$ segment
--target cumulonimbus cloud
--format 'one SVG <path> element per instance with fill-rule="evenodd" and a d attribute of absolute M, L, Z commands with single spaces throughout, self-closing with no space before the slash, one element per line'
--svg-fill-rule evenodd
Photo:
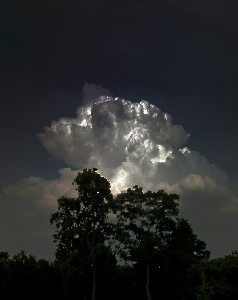
<path fill-rule="evenodd" d="M 94 85 L 86 84 L 83 91 L 84 96 L 83 103 L 85 104 L 78 109 L 76 118 L 63 118 L 58 121 L 52 122 L 51 127 L 45 127 L 45 132 L 38 135 L 42 143 L 52 156 L 63 159 L 69 165 L 74 168 L 81 169 L 87 167 L 97 167 L 103 175 L 109 179 L 117 191 L 127 187 L 136 183 L 141 184 L 145 187 L 153 187 L 156 181 L 155 176 L 158 172 L 161 164 L 166 164 L 169 158 L 173 159 L 173 151 L 186 143 L 189 136 L 181 125 L 173 125 L 171 116 L 166 113 L 161 112 L 159 108 L 146 101 L 135 103 L 117 97 L 113 98 L 109 91 Z M 137 173 L 138 178 L 134 178 Z"/>
<path fill-rule="evenodd" d="M 26 203 L 30 202 L 34 212 L 45 210 L 51 211 L 57 208 L 57 200 L 61 195 L 73 196 L 75 192 L 72 182 L 79 169 L 97 167 L 102 175 L 111 182 L 113 194 L 117 193 L 136 184 L 150 190 L 163 189 L 168 192 L 175 192 L 181 195 L 180 208 L 182 216 L 188 219 L 197 234 L 207 242 L 208 246 L 214 255 L 234 250 L 234 239 L 231 232 L 232 228 L 237 226 L 238 202 L 237 192 L 231 185 L 225 172 L 210 163 L 196 151 L 192 151 L 185 146 L 190 136 L 181 125 L 173 125 L 171 116 L 163 112 L 157 107 L 144 100 L 136 103 L 114 96 L 108 90 L 92 84 L 85 84 L 83 91 L 83 100 L 75 118 L 62 118 L 57 121 L 53 121 L 50 127 L 45 127 L 44 133 L 37 134 L 43 145 L 53 157 L 64 160 L 71 168 L 61 169 L 59 179 L 52 181 L 31 177 L 5 188 L 1 200 L 6 204 L 20 196 L 24 210 L 26 215 L 29 208 Z"/>
<path fill-rule="evenodd" d="M 41 141 L 51 155 L 62 159 L 70 166 L 77 169 L 97 167 L 103 176 L 110 180 L 114 194 L 136 184 L 146 189 L 156 190 L 162 188 L 169 192 L 178 192 L 181 196 L 181 213 L 191 221 L 197 231 L 203 233 L 206 239 L 209 235 L 209 228 L 216 227 L 218 235 L 219 221 L 227 214 L 234 214 L 238 212 L 237 201 L 237 193 L 231 188 L 227 174 L 216 166 L 209 163 L 206 159 L 196 151 L 192 151 L 185 146 L 190 136 L 181 125 L 173 125 L 171 116 L 163 112 L 157 107 L 144 100 L 136 103 L 117 97 L 113 97 L 109 91 L 93 84 L 86 84 L 83 90 L 84 97 L 82 106 L 77 109 L 77 118 L 65 118 L 52 122 L 51 127 L 45 127 L 45 132 L 38 135 Z M 213 225 L 209 225 L 212 219 Z M 201 229 L 206 227 L 206 231 Z"/>
<path fill-rule="evenodd" d="M 137 184 L 150 189 L 156 189 L 163 181 L 172 186 L 192 174 L 213 178 L 220 185 L 228 185 L 228 176 L 216 166 L 211 164 L 197 152 L 191 151 L 186 147 L 182 148 L 187 143 L 189 136 L 181 125 L 173 125 L 171 116 L 163 112 L 157 107 L 146 101 L 135 103 L 111 95 L 109 91 L 93 84 L 85 84 L 83 91 L 83 105 L 77 109 L 77 118 L 63 118 L 57 121 L 53 121 L 50 127 L 45 127 L 45 132 L 38 135 L 42 143 L 52 156 L 63 159 L 69 166 L 77 169 L 97 167 L 104 176 L 109 179 L 115 190 L 118 191 Z"/>

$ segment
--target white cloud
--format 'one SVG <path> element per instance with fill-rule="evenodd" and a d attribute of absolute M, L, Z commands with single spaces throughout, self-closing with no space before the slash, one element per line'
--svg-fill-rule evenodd
<path fill-rule="evenodd" d="M 217 229 L 216 236 L 222 229 L 219 220 L 224 215 L 237 210 L 237 194 L 230 186 L 229 180 L 226 174 L 216 166 L 209 163 L 202 155 L 185 147 L 189 134 L 179 125 L 173 125 L 171 116 L 163 112 L 157 107 L 144 100 L 138 103 L 134 103 L 117 97 L 113 98 L 108 91 L 95 86 L 87 84 L 84 89 L 84 96 L 83 105 L 78 109 L 76 118 L 70 119 L 62 119 L 52 123 L 51 127 L 46 127 L 45 132 L 39 135 L 43 144 L 52 156 L 59 157 L 71 166 L 78 169 L 96 167 L 100 170 L 101 174 L 109 179 L 115 193 L 137 184 L 147 189 L 155 190 L 162 187 L 169 192 L 178 192 L 181 196 L 181 213 L 193 223 L 197 232 L 202 232 L 202 228 L 206 227 L 208 232 L 215 225 Z M 213 209 L 213 217 L 207 217 L 211 208 Z M 209 223 L 212 218 L 213 226 Z"/>
<path fill-rule="evenodd" d="M 158 166 L 158 163 L 163 162 L 172 155 L 172 151 L 174 147 L 178 148 L 187 142 L 189 136 L 181 125 L 173 125 L 171 116 L 160 111 L 160 109 L 146 101 L 135 103 L 119 98 L 114 98 L 108 95 L 110 91 L 106 91 L 107 95 L 102 95 L 106 90 L 88 84 L 84 89 L 84 101 L 85 105 L 78 109 L 76 118 L 63 118 L 58 121 L 52 122 L 51 127 L 45 127 L 45 132 L 38 135 L 44 145 L 50 154 L 58 158 L 62 158 L 66 163 L 75 168 L 80 169 L 87 167 L 97 167 L 104 176 L 110 179 L 118 177 L 121 168 L 130 168 L 132 175 L 137 169 L 140 173 L 144 168 L 153 172 Z M 130 181 L 126 181 L 128 185 L 135 184 Z"/>
<path fill-rule="evenodd" d="M 82 106 L 77 109 L 77 118 L 63 118 L 57 121 L 53 121 L 50 127 L 45 127 L 45 132 L 38 135 L 42 143 L 53 157 L 62 159 L 70 166 L 76 169 L 97 167 L 102 175 L 109 179 L 114 193 L 137 184 L 145 189 L 155 190 L 163 188 L 166 192 L 174 192 L 181 195 L 180 207 L 182 216 L 187 218 L 200 238 L 204 238 L 214 255 L 234 250 L 234 246 L 238 249 L 238 244 L 234 242 L 235 238 L 229 238 L 231 228 L 237 226 L 238 201 L 237 192 L 230 185 L 227 175 L 215 165 L 211 165 L 202 155 L 185 147 L 189 134 L 179 125 L 173 125 L 171 116 L 162 112 L 155 106 L 144 100 L 139 103 L 134 103 L 117 97 L 113 98 L 109 91 L 98 86 L 86 84 L 83 91 L 84 97 Z M 19 213 L 23 216 L 19 223 L 20 224 L 30 220 L 29 214 L 41 215 L 43 211 L 54 212 L 57 208 L 57 200 L 61 195 L 73 196 L 76 188 L 71 184 L 76 176 L 77 172 L 68 168 L 59 170 L 60 178 L 52 181 L 48 181 L 37 177 L 29 177 L 5 188 L 1 201 L 10 215 L 11 202 L 19 208 Z M 42 230 L 38 227 L 38 232 L 48 232 L 49 225 L 44 225 Z M 222 239 L 227 243 L 221 243 Z"/>

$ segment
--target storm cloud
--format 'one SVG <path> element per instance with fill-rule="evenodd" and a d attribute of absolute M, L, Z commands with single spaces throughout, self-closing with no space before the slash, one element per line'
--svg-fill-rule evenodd
<path fill-rule="evenodd" d="M 38 135 L 42 143 L 51 155 L 56 158 L 62 159 L 71 167 L 77 169 L 97 167 L 104 176 L 109 179 L 112 185 L 119 191 L 135 184 L 139 184 L 146 189 L 155 189 L 164 184 L 168 186 L 176 185 L 192 175 L 204 178 L 212 178 L 217 185 L 222 186 L 229 186 L 229 180 L 226 174 L 216 166 L 209 163 L 202 155 L 185 147 L 190 136 L 181 125 L 173 125 L 172 118 L 168 113 L 164 113 L 157 107 L 144 100 L 136 103 L 117 97 L 113 97 L 108 90 L 92 84 L 85 84 L 83 91 L 83 105 L 78 108 L 76 118 L 63 118 L 57 121 L 53 121 L 50 127 L 45 127 L 45 132 Z M 197 181 L 187 181 L 185 186 L 197 187 Z"/>
<path fill-rule="evenodd" d="M 135 103 L 112 95 L 109 90 L 92 84 L 85 84 L 83 91 L 83 99 L 82 104 L 77 110 L 76 118 L 62 118 L 57 121 L 53 121 L 50 127 L 45 127 L 44 133 L 38 134 L 39 139 L 52 157 L 63 160 L 69 167 L 59 171 L 61 177 L 53 181 L 35 177 L 27 178 L 4 188 L 1 200 L 5 213 L 2 220 L 2 228 L 6 230 L 1 237 L 12 239 L 14 227 L 18 226 L 20 236 L 24 236 L 26 229 L 36 219 L 35 225 L 23 240 L 29 239 L 29 235 L 40 236 L 45 236 L 45 244 L 50 243 L 50 234 L 53 230 L 49 226 L 49 215 L 57 209 L 57 199 L 61 196 L 75 196 L 75 190 L 72 183 L 78 171 L 87 168 L 97 167 L 102 175 L 111 182 L 112 190 L 114 194 L 133 186 L 137 184 L 147 190 L 154 190 L 163 189 L 168 192 L 174 192 L 180 194 L 180 212 L 191 224 L 196 234 L 205 241 L 214 256 L 230 253 L 238 247 L 235 243 L 235 235 L 232 229 L 237 226 L 238 206 L 237 187 L 231 184 L 227 175 L 215 165 L 209 163 L 201 154 L 186 147 L 189 135 L 181 125 L 174 125 L 171 116 L 145 100 Z M 11 226 L 7 226 L 7 217 L 10 213 L 12 203 L 20 209 L 14 211 L 15 219 Z"/>

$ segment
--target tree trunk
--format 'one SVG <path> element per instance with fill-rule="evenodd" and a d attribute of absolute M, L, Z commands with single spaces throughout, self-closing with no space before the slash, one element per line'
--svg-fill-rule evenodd
<path fill-rule="evenodd" d="M 147 266 L 147 278 L 146 285 L 145 286 L 148 300 L 152 300 L 151 295 L 149 289 L 149 270 L 150 268 L 148 263 Z"/>
<path fill-rule="evenodd" d="M 95 300 L 96 286 L 96 266 L 94 263 L 93 268 L 93 280 L 92 295 L 92 300 Z"/>

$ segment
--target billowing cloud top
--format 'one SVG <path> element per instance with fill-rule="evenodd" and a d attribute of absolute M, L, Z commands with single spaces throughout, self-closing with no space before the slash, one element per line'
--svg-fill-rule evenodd
<path fill-rule="evenodd" d="M 189 136 L 181 125 L 173 125 L 171 116 L 166 113 L 161 112 L 160 109 L 146 101 L 135 103 L 117 97 L 113 98 L 109 91 L 94 85 L 86 84 L 83 91 L 84 97 L 83 101 L 84 105 L 78 109 L 76 118 L 63 118 L 58 121 L 53 121 L 51 127 L 45 127 L 45 133 L 39 134 L 42 143 L 53 156 L 64 159 L 67 164 L 75 168 L 81 169 L 85 167 L 97 167 L 103 175 L 109 179 L 114 187 L 118 191 L 131 185 L 138 184 L 152 188 L 158 180 L 154 177 L 161 167 L 161 163 L 166 165 L 171 164 L 171 160 L 175 159 L 173 151 L 187 142 Z M 180 155 L 185 155 L 182 151 Z"/>
<path fill-rule="evenodd" d="M 171 116 L 163 112 L 157 107 L 146 101 L 135 103 L 117 97 L 113 98 L 108 90 L 92 84 L 85 84 L 83 91 L 83 105 L 77 109 L 77 118 L 63 118 L 58 121 L 53 121 L 50 127 L 45 127 L 45 133 L 39 134 L 39 138 L 52 156 L 63 159 L 70 166 L 77 169 L 97 167 L 103 175 L 111 181 L 115 192 L 137 184 L 149 189 L 154 190 L 165 185 L 166 187 L 177 186 L 179 182 L 192 175 L 196 176 L 212 178 L 219 185 L 227 185 L 228 179 L 225 173 L 215 166 L 208 163 L 206 159 L 196 152 L 190 151 L 187 147 L 181 148 L 188 140 L 189 136 L 181 125 L 173 125 Z M 186 187 L 190 189 L 198 187 L 197 182 L 186 179 Z M 176 189 L 181 193 L 181 188 Z"/>
<path fill-rule="evenodd" d="M 75 196 L 75 191 L 71 184 L 79 169 L 97 167 L 102 175 L 111 182 L 113 194 L 117 193 L 136 184 L 150 190 L 163 189 L 168 192 L 176 192 L 181 196 L 180 209 L 181 215 L 188 219 L 195 231 L 207 244 L 213 255 L 222 255 L 238 248 L 237 237 L 234 232 L 234 228 L 238 226 L 238 205 L 237 188 L 231 185 L 225 172 L 210 163 L 200 154 L 185 147 L 189 137 L 181 125 L 173 125 L 171 115 L 161 112 L 159 108 L 144 100 L 136 103 L 113 96 L 108 90 L 92 84 L 85 84 L 83 91 L 83 97 L 82 106 L 78 108 L 76 118 L 62 118 L 57 121 L 53 121 L 50 127 L 45 127 L 45 132 L 38 135 L 42 143 L 51 155 L 57 158 L 62 159 L 72 168 L 60 169 L 60 179 L 49 181 L 40 178 L 32 177 L 24 179 L 15 184 L 4 188 L 2 197 L 0 201 L 3 207 L 2 228 L 7 229 L 2 233 L 2 240 L 11 239 L 10 227 L 6 225 L 11 213 L 11 203 L 17 203 L 19 216 L 20 228 L 25 228 L 31 219 L 31 214 L 40 216 L 48 209 L 49 213 L 57 208 L 57 199 L 61 196 Z M 48 223 L 39 223 L 39 227 L 34 233 L 38 230 L 42 237 L 42 227 L 46 233 L 50 221 L 46 219 Z M 23 238 L 26 229 L 21 233 Z M 14 222 L 19 219 L 15 217 Z"/>

